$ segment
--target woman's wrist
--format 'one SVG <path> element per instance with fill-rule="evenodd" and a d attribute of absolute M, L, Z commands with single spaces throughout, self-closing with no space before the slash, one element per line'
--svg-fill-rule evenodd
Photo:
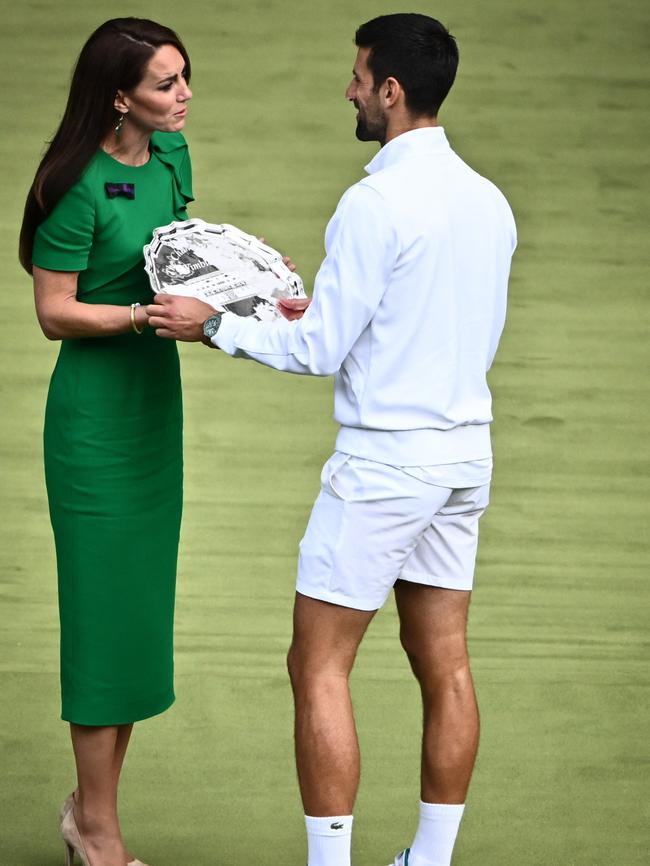
<path fill-rule="evenodd" d="M 149 318 L 146 312 L 146 308 L 136 301 L 130 305 L 130 324 L 131 330 L 137 334 L 141 334 L 148 325 Z"/>
<path fill-rule="evenodd" d="M 136 309 L 136 323 L 141 331 L 146 327 L 148 327 L 149 317 L 146 312 L 146 307 L 142 305 Z"/>

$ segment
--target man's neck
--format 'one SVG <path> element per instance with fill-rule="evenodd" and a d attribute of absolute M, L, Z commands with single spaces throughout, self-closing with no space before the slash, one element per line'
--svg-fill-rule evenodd
<path fill-rule="evenodd" d="M 426 116 L 414 117 L 409 116 L 405 117 L 397 118 L 393 121 L 389 122 L 386 132 L 386 137 L 385 141 L 381 143 L 382 147 L 390 141 L 402 134 L 420 128 L 435 127 L 439 126 L 437 117 L 430 117 Z"/>

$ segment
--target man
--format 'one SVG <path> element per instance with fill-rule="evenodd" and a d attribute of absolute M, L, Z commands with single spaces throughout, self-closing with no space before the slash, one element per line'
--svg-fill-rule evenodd
<path fill-rule="evenodd" d="M 420 820 L 413 844 L 394 859 L 397 866 L 449 866 L 478 744 L 478 716 L 465 639 L 480 517 L 487 505 L 492 462 L 490 441 L 491 399 L 486 380 L 504 324 L 509 266 L 516 241 L 514 220 L 504 196 L 453 153 L 437 120 L 438 109 L 453 83 L 459 57 L 454 39 L 440 23 L 424 15 L 398 14 L 375 18 L 356 31 L 358 52 L 346 98 L 357 108 L 357 138 L 378 141 L 382 148 L 367 167 L 368 176 L 345 192 L 326 231 L 326 257 L 315 280 L 313 301 L 300 320 L 269 323 L 214 312 L 197 300 L 160 296 L 147 310 L 160 337 L 205 341 L 236 357 L 251 358 L 279 370 L 316 375 L 335 374 L 335 417 L 340 424 L 335 453 L 323 469 L 321 489 L 301 543 L 289 668 L 295 698 L 297 767 L 308 832 L 309 866 L 349 866 L 352 816 L 359 778 L 359 754 L 348 683 L 357 648 L 376 611 L 394 588 L 401 627 L 401 640 L 421 689 L 424 710 Z"/>

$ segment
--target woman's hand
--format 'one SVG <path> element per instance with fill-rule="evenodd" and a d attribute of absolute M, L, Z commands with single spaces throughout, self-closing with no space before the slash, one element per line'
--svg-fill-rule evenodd
<path fill-rule="evenodd" d="M 290 271 L 295 272 L 296 270 L 296 266 L 293 262 L 289 256 L 282 256 L 282 260 L 285 265 Z M 266 240 L 263 236 L 257 238 L 261 243 L 266 244 Z"/>
<path fill-rule="evenodd" d="M 312 298 L 288 298 L 277 300 L 277 308 L 285 318 L 291 321 L 302 318 L 306 310 L 311 303 Z"/>

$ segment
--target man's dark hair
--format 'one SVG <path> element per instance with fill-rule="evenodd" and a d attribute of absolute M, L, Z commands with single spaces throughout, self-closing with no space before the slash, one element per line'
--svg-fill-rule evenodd
<path fill-rule="evenodd" d="M 455 39 L 439 21 L 428 16 L 415 13 L 398 13 L 375 18 L 360 26 L 356 32 L 355 43 L 359 48 L 369 48 L 368 66 L 373 75 L 374 89 L 378 89 L 389 76 L 398 80 L 405 93 L 407 108 L 415 115 L 436 116 L 455 79 L 459 56 Z"/>

